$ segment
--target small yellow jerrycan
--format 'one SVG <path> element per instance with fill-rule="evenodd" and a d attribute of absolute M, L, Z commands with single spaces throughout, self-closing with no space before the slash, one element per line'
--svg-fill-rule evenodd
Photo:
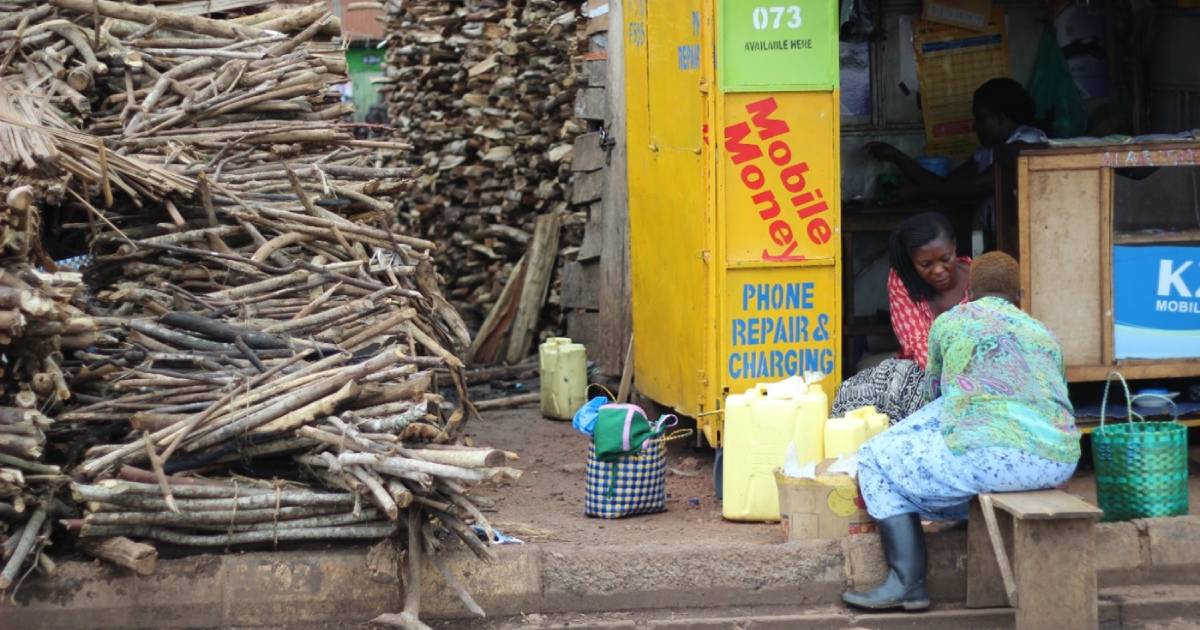
<path fill-rule="evenodd" d="M 540 406 L 543 417 L 560 420 L 571 420 L 574 414 L 586 401 L 587 376 L 586 357 L 586 349 L 584 345 L 572 342 L 570 338 L 549 338 L 539 348 Z"/>
<path fill-rule="evenodd" d="M 826 458 L 836 458 L 846 454 L 854 454 L 867 439 L 867 424 L 864 418 L 848 416 L 837 418 L 830 418 L 825 424 L 824 445 Z"/>
<path fill-rule="evenodd" d="M 866 439 L 868 440 L 887 429 L 890 423 L 888 416 L 879 412 L 874 406 L 866 406 L 848 412 L 844 415 L 848 418 L 858 418 L 863 420 L 866 424 Z"/>

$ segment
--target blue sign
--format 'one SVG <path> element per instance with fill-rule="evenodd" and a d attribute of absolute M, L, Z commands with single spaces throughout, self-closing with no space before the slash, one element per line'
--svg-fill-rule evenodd
<path fill-rule="evenodd" d="M 727 358 L 727 373 L 730 379 L 781 379 L 809 372 L 832 373 L 834 369 L 834 352 L 830 344 L 831 315 L 817 309 L 815 301 L 816 286 L 814 282 L 790 282 L 786 283 L 744 283 L 740 295 L 740 313 L 730 319 L 730 352 Z"/>
<path fill-rule="evenodd" d="M 1200 358 L 1200 246 L 1154 246 L 1115 246 L 1113 259 L 1114 333 L 1114 355 L 1118 359 Z"/>

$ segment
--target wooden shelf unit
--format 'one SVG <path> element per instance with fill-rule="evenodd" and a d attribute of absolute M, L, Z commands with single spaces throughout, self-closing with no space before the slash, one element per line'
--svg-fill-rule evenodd
<path fill-rule="evenodd" d="M 1200 240 L 1200 230 L 1156 234 L 1138 233 L 1114 234 L 1114 169 L 1128 168 L 1200 166 L 1200 142 L 1132 144 L 1025 150 L 1016 159 L 1017 233 L 1024 309 L 1054 330 L 1063 343 L 1069 382 L 1102 381 L 1112 370 L 1119 370 L 1127 379 L 1158 379 L 1200 376 L 1200 359 L 1156 360 L 1115 360 L 1114 351 L 1112 264 L 1113 244 L 1175 243 Z"/>

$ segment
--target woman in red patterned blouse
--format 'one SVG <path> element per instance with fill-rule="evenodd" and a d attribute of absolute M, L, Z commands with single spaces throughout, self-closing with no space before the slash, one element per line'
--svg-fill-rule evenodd
<path fill-rule="evenodd" d="M 970 259 L 957 257 L 953 227 L 943 215 L 930 212 L 914 216 L 904 222 L 892 233 L 890 243 L 890 269 L 887 285 L 892 327 L 901 347 L 896 359 L 889 359 L 846 380 L 834 400 L 833 413 L 836 417 L 860 407 L 872 405 L 888 416 L 894 424 L 917 410 L 923 401 L 920 393 L 927 357 L 928 333 L 938 315 L 965 301 L 970 277 Z"/>

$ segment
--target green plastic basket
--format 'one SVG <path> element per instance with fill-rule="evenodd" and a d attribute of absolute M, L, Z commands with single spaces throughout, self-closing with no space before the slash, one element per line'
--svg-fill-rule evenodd
<path fill-rule="evenodd" d="M 1147 422 L 1132 410 L 1132 403 L 1138 397 L 1131 397 L 1125 379 L 1114 371 L 1108 377 L 1101 409 L 1101 426 L 1091 436 L 1099 507 L 1104 511 L 1104 521 L 1118 521 L 1140 518 L 1174 516 L 1188 514 L 1188 490 L 1187 427 L 1177 421 L 1177 410 L 1174 420 Z M 1105 425 L 1109 388 L 1114 377 L 1119 379 L 1125 391 L 1128 423 Z M 1168 400 L 1173 408 L 1175 402 Z"/>

